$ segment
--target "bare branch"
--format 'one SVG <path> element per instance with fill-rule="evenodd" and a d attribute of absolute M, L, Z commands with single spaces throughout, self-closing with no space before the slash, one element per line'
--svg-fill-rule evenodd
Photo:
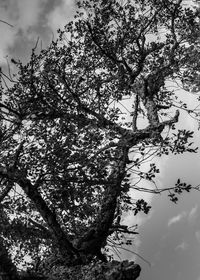
<path fill-rule="evenodd" d="M 3 20 L 0 20 L 0 22 L 4 23 L 8 25 L 13 28 L 14 28 L 14 26 L 7 22 Z"/>

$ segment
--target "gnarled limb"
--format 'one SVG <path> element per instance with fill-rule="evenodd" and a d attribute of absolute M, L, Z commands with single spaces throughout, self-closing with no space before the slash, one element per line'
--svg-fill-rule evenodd
<path fill-rule="evenodd" d="M 5 168 L 1 168 L 0 171 L 0 175 L 14 182 L 20 186 L 26 194 L 29 199 L 35 204 L 36 208 L 42 216 L 57 243 L 60 251 L 63 256 L 73 258 L 78 255 L 78 254 L 77 250 L 73 247 L 72 243 L 68 240 L 67 235 L 65 234 L 57 220 L 55 213 L 52 212 L 41 195 L 36 187 L 25 177 L 24 176 L 22 172 L 18 172 L 17 169 L 14 171 L 10 171 Z"/>
<path fill-rule="evenodd" d="M 119 160 L 114 163 L 113 170 L 108 180 L 116 183 L 107 186 L 105 191 L 101 208 L 94 225 L 89 228 L 87 233 L 79 240 L 79 250 L 88 254 L 97 255 L 105 245 L 106 240 L 110 233 L 114 219 L 114 216 L 117 205 L 117 200 L 122 190 L 121 185 L 126 173 L 126 167 L 128 154 L 130 148 L 136 145 L 143 140 L 148 139 L 154 138 L 155 134 L 156 133 L 160 135 L 166 125 L 171 125 L 177 122 L 179 115 L 179 111 L 176 111 L 175 116 L 170 120 L 165 121 L 161 123 L 156 123 L 156 125 L 152 126 L 151 125 L 146 128 L 142 130 L 133 131 L 129 131 L 121 139 L 121 146 L 117 151 Z"/>

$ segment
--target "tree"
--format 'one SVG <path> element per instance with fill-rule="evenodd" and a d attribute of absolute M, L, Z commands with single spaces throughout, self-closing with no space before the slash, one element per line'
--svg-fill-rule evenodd
<path fill-rule="evenodd" d="M 175 83 L 191 92 L 199 90 L 199 49 L 198 44 L 199 30 L 199 9 L 185 6 L 182 0 L 170 0 L 98 1 L 94 0 L 78 2 L 79 9 L 73 22 L 67 24 L 64 31 L 59 31 L 59 39 L 37 55 L 35 47 L 29 62 L 25 65 L 18 61 L 12 60 L 18 69 L 18 73 L 8 86 L 6 75 L 2 72 L 1 104 L 1 162 L 0 166 L 1 186 L 1 237 L 2 251 L 12 269 L 5 271 L 5 266 L 0 268 L 11 279 L 18 278 L 15 266 L 10 260 L 8 252 L 16 249 L 15 264 L 19 264 L 25 255 L 29 254 L 34 262 L 36 272 L 42 270 L 42 264 L 63 265 L 71 269 L 78 265 L 83 267 L 93 263 L 95 259 L 104 262 L 108 262 L 108 256 L 102 250 L 108 245 L 117 245 L 125 234 L 137 234 L 120 222 L 121 212 L 131 210 L 136 214 L 140 211 L 148 213 L 150 206 L 143 200 L 134 201 L 129 194 L 130 188 L 157 193 L 168 190 L 171 201 L 176 202 L 180 193 L 191 190 L 192 186 L 178 180 L 175 186 L 169 189 L 145 188 L 137 183 L 145 180 L 154 184 L 156 174 L 160 171 L 152 161 L 148 171 L 144 172 L 141 168 L 142 163 L 153 156 L 160 156 L 171 153 L 196 152 L 190 141 L 194 132 L 183 129 L 176 130 L 175 125 L 179 120 L 179 108 L 198 118 L 197 112 L 190 109 L 167 85 Z M 123 119 L 124 107 L 124 99 L 128 99 L 132 106 L 128 120 Z M 138 277 L 140 269 L 136 266 L 134 280 Z M 145 121 L 141 124 L 141 115 Z M 130 275 L 126 279 L 132 279 Z"/>

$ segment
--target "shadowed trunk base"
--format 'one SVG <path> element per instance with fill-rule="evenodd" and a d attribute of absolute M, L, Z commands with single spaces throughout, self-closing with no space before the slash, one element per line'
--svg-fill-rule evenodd
<path fill-rule="evenodd" d="M 103 280 L 134 280 L 138 278 L 140 274 L 141 270 L 140 266 L 136 264 L 132 261 L 126 261 L 128 260 L 120 262 L 116 261 L 105 263 L 100 262 L 96 263 L 91 263 L 87 265 L 78 265 L 73 267 L 69 267 L 63 266 L 52 267 L 51 271 L 48 272 L 47 279 L 51 277 L 51 278 L 55 279 L 70 280 L 96 280 L 94 279 Z"/>

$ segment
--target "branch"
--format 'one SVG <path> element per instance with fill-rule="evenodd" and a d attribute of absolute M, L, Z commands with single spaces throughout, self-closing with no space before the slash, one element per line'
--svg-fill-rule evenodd
<path fill-rule="evenodd" d="M 23 150 L 23 145 L 25 141 L 24 139 L 19 145 L 18 148 L 17 148 L 15 153 L 13 162 L 11 167 L 10 168 L 14 169 L 14 171 L 17 166 L 19 158 L 20 155 Z"/>
<path fill-rule="evenodd" d="M 11 115 L 14 115 L 18 117 L 19 119 L 21 117 L 20 113 L 6 105 L 0 102 L 0 108 L 5 108 L 3 109 L 9 110 L 7 111 L 11 113 Z"/>
<path fill-rule="evenodd" d="M 6 187 L 2 192 L 0 196 L 0 203 L 1 203 L 11 190 L 13 186 L 14 185 L 10 182 L 7 182 L 8 185 Z"/>
<path fill-rule="evenodd" d="M 77 250 L 76 250 L 68 239 L 57 220 L 55 213 L 52 212 L 41 195 L 38 191 L 38 189 L 33 185 L 31 183 L 24 175 L 23 172 L 19 172 L 17 169 L 13 170 L 14 169 L 8 170 L 8 169 L 4 167 L 0 167 L 0 174 L 1 176 L 10 180 L 18 184 L 23 190 L 29 199 L 35 204 L 36 208 L 43 218 L 47 224 L 53 235 L 59 247 L 59 249 L 64 258 L 69 258 L 74 259 L 74 257 L 78 255 L 78 254 Z"/>
<path fill-rule="evenodd" d="M 114 218 L 117 205 L 117 200 L 122 191 L 121 184 L 125 176 L 126 172 L 127 156 L 128 158 L 129 149 L 137 144 L 141 141 L 153 137 L 155 132 L 160 134 L 166 125 L 172 125 L 173 123 L 178 121 L 179 111 L 176 111 L 175 116 L 170 120 L 159 123 L 155 126 L 151 126 L 151 125 L 144 129 L 133 132 L 132 130 L 129 130 L 129 133 L 123 136 L 119 142 L 121 143 L 116 151 L 116 158 L 118 158 L 113 166 L 113 170 L 108 180 L 114 183 L 106 186 L 105 192 L 102 201 L 101 209 L 97 216 L 95 223 L 88 230 L 84 236 L 90 236 L 91 240 L 85 240 L 84 237 L 79 241 L 80 250 L 84 252 L 84 250 L 93 254 L 97 254 L 97 252 L 100 252 L 101 248 L 104 247 L 105 242 L 110 233 L 110 229 L 112 228 Z M 90 234 L 92 231 L 92 235 Z"/>
<path fill-rule="evenodd" d="M 60 78 L 61 81 L 71 93 L 74 99 L 74 100 L 77 104 L 79 111 L 89 114 L 95 117 L 99 122 L 99 126 L 103 128 L 107 128 L 112 127 L 115 131 L 121 135 L 122 135 L 128 132 L 128 130 L 122 127 L 118 124 L 106 118 L 102 115 L 89 108 L 84 104 L 81 101 L 77 93 L 72 89 L 69 86 L 64 78 Z"/>
<path fill-rule="evenodd" d="M 138 39 L 141 37 L 143 32 L 149 27 L 150 27 L 156 17 L 160 11 L 161 9 L 162 11 L 162 4 L 159 9 L 157 9 L 153 16 L 149 19 L 145 26 L 141 28 L 141 30 L 138 36 Z"/>
<path fill-rule="evenodd" d="M 112 227 L 110 229 L 110 234 L 111 234 L 116 231 L 117 231 L 129 234 L 139 234 L 138 232 L 129 230 L 127 225 L 112 225 Z"/>
<path fill-rule="evenodd" d="M 3 20 L 0 20 L 0 22 L 4 23 L 8 25 L 13 28 L 14 28 L 14 26 L 7 22 Z"/>
<path fill-rule="evenodd" d="M 47 228 L 41 224 L 30 218 L 28 219 L 30 223 L 31 223 L 36 227 L 46 234 L 49 238 L 52 238 L 51 233 L 48 229 L 49 228 Z"/>
<path fill-rule="evenodd" d="M 132 123 L 132 130 L 135 131 L 137 130 L 137 118 L 138 114 L 139 100 L 138 94 L 136 94 L 135 99 L 134 109 Z"/>
<path fill-rule="evenodd" d="M 84 238 L 80 239 L 79 245 L 81 251 L 86 251 L 94 255 L 101 256 L 102 258 L 101 250 L 105 245 L 106 240 L 110 233 L 110 228 L 112 227 L 113 221 L 115 217 L 115 213 L 117 205 L 117 200 L 121 192 L 121 184 L 123 180 L 126 173 L 126 165 L 129 149 L 128 147 L 124 146 L 119 148 L 116 152 L 116 158 L 118 158 L 115 163 L 112 171 L 110 176 L 108 180 L 114 183 L 107 186 L 102 200 L 101 208 L 97 216 L 95 223 L 89 228 L 87 232 L 84 236 L 90 236 L 90 240 L 85 240 Z M 92 235 L 90 234 L 92 231 Z"/>
<path fill-rule="evenodd" d="M 155 134 L 161 134 L 161 133 L 165 127 L 166 126 L 170 126 L 175 123 L 177 123 L 179 118 L 179 114 L 180 114 L 178 110 L 176 110 L 176 112 L 173 118 L 169 120 L 164 121 L 155 125 L 150 125 L 144 129 L 136 131 L 137 132 L 132 132 L 132 134 L 129 134 L 129 139 L 127 139 L 127 144 L 129 147 L 130 148 L 136 145 L 140 142 L 146 139 L 154 137 Z"/>

